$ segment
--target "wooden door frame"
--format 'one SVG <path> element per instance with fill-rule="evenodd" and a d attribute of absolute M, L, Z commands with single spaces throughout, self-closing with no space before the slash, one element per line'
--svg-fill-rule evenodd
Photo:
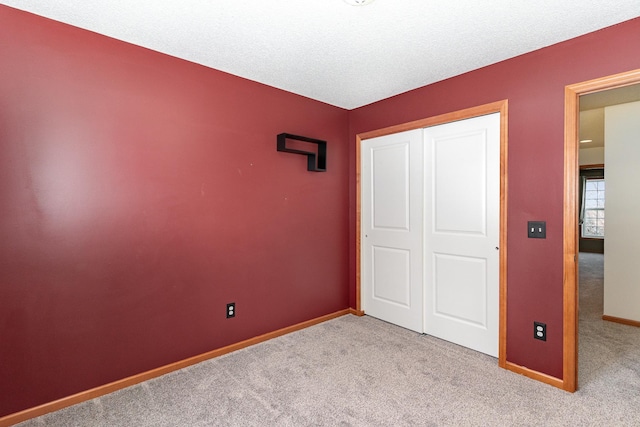
<path fill-rule="evenodd" d="M 565 87 L 564 148 L 564 203 L 563 226 L 563 384 L 562 389 L 573 393 L 577 388 L 578 366 L 578 233 L 577 217 L 578 213 L 578 200 L 577 196 L 578 188 L 579 162 L 578 158 L 579 142 L 579 96 L 587 94 L 631 85 L 640 83 L 640 69 L 570 85 Z"/>
<path fill-rule="evenodd" d="M 507 172 L 508 157 L 507 153 L 508 143 L 508 100 L 502 100 L 487 104 L 397 125 L 362 133 L 356 135 L 356 313 L 364 315 L 361 306 L 361 214 L 361 141 L 366 139 L 453 122 L 494 113 L 500 113 L 500 215 L 499 224 L 500 234 L 499 243 L 500 247 L 499 264 L 499 338 L 498 361 L 500 367 L 506 368 L 506 321 L 507 299 Z"/>

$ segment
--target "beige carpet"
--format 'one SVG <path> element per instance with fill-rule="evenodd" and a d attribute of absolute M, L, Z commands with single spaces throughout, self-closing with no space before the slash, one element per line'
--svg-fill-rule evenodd
<path fill-rule="evenodd" d="M 418 334 L 369 317 L 346 316 L 178 371 L 156 379 L 20 424 L 27 426 L 405 426 L 640 426 L 640 333 L 637 328 L 600 321 L 602 286 L 597 284 L 597 257 L 583 261 L 594 265 L 582 281 L 580 308 L 580 391 L 571 394 L 499 368 L 496 359 L 428 336 Z"/>
<path fill-rule="evenodd" d="M 579 310 L 579 384 L 581 393 L 611 393 L 636 402 L 636 410 L 640 412 L 640 328 L 615 323 L 602 320 L 603 308 L 603 272 L 604 258 L 603 254 L 580 253 L 579 263 L 580 269 Z"/>

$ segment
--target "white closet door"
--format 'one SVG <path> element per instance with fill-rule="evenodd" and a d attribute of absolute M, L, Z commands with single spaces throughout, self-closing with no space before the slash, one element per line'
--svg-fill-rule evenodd
<path fill-rule="evenodd" d="M 362 211 L 361 284 L 362 307 L 366 314 L 422 333 L 423 323 L 423 231 L 422 227 L 423 185 L 422 163 L 423 157 L 423 131 L 419 129 L 411 131 L 370 139 L 362 141 L 361 152 Z"/>
<path fill-rule="evenodd" d="M 496 357 L 498 353 L 499 321 L 499 256 L 500 156 L 500 114 L 497 113 L 431 127 L 424 130 L 425 152 L 425 247 L 425 310 L 424 332 L 429 334 Z"/>

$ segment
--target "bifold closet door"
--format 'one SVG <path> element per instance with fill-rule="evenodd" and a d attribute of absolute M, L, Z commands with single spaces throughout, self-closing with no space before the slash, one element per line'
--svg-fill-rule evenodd
<path fill-rule="evenodd" d="M 498 355 L 499 321 L 499 247 L 500 189 L 500 115 L 497 113 L 361 141 L 361 300 L 364 313 L 412 330 L 429 334 L 493 356 Z"/>
<path fill-rule="evenodd" d="M 423 325 L 423 273 L 422 230 L 423 214 L 422 198 L 423 188 L 423 131 L 420 129 L 401 133 L 364 140 L 361 146 L 361 242 L 361 304 L 366 314 L 421 333 Z"/>
<path fill-rule="evenodd" d="M 500 114 L 496 113 L 431 127 L 424 130 L 425 152 L 425 264 L 425 317 L 424 332 L 429 334 L 496 357 L 498 353 L 499 325 L 499 246 L 500 190 Z"/>

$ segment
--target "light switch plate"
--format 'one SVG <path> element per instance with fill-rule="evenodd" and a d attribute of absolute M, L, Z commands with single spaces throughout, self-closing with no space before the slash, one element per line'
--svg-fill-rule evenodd
<path fill-rule="evenodd" d="M 539 238 L 546 239 L 546 221 L 528 221 L 528 238 Z"/>

